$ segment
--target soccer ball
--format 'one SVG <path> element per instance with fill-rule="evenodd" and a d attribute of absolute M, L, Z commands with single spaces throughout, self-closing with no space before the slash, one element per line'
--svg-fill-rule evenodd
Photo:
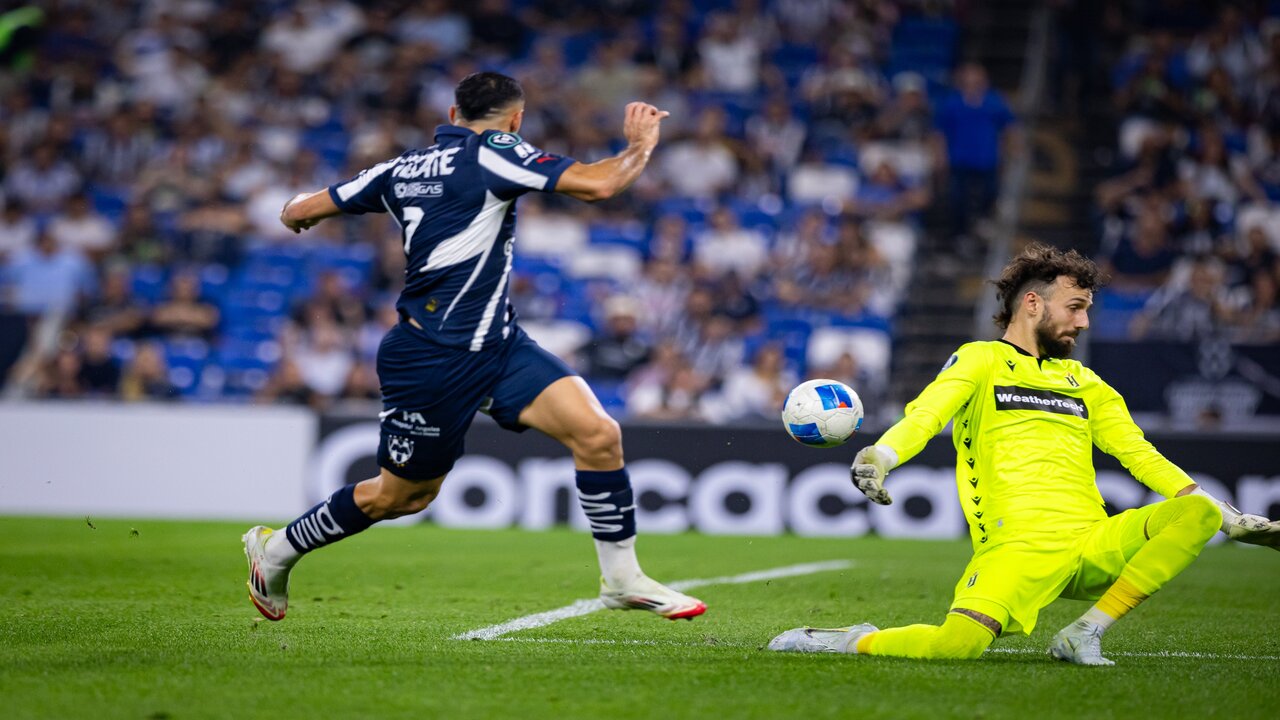
<path fill-rule="evenodd" d="M 813 379 L 800 384 L 787 395 L 782 412 L 782 420 L 787 431 L 795 440 L 809 446 L 827 448 L 842 445 L 858 430 L 862 422 L 864 412 L 860 398 L 850 387 L 838 381 L 826 379 Z"/>

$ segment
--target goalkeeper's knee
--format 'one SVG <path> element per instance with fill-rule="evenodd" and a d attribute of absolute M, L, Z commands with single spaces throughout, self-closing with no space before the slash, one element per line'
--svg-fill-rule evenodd
<path fill-rule="evenodd" d="M 977 659 L 995 639 L 991 631 L 973 619 L 956 613 L 949 613 L 933 640 L 931 657 L 938 659 Z"/>
<path fill-rule="evenodd" d="M 1191 540 L 1201 546 L 1219 530 L 1223 521 L 1221 512 L 1214 502 L 1208 498 L 1200 495 L 1185 495 L 1167 500 L 1159 504 L 1148 520 L 1146 527 L 1146 536 L 1150 538 L 1176 527 Z"/>

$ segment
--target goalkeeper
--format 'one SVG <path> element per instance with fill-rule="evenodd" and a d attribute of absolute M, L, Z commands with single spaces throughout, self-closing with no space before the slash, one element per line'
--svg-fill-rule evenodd
<path fill-rule="evenodd" d="M 942 626 L 919 625 L 881 630 L 868 624 L 836 629 L 801 628 L 784 632 L 768 644 L 773 651 L 838 652 L 913 658 L 976 659 L 1001 633 L 1032 633 L 1040 610 L 1059 597 L 1097 601 L 1085 614 L 1054 636 L 1049 652 L 1058 659 L 1085 665 L 1112 665 L 1101 653 L 1101 638 L 1108 628 L 1185 569 L 1219 528 L 1236 540 L 1280 548 L 1280 523 L 1240 512 L 1204 492 L 1185 473 L 1157 452 L 1132 420 L 1120 395 L 1084 365 L 1069 358 L 1080 332 L 1086 330 L 1093 291 L 1102 283 L 1096 265 L 1081 255 L 1035 243 L 1005 267 L 996 285 L 1001 308 L 994 321 L 1007 331 L 999 341 L 966 343 L 950 358 L 936 378 L 906 409 L 905 417 L 886 432 L 877 444 L 858 452 L 852 468 L 854 482 L 874 503 L 891 503 L 883 482 L 889 470 L 917 454 L 952 419 L 959 493 L 975 552 L 957 585 L 950 610 Z M 1092 466 L 1092 445 L 1118 458 L 1138 480 L 1168 500 L 1107 517 Z"/>

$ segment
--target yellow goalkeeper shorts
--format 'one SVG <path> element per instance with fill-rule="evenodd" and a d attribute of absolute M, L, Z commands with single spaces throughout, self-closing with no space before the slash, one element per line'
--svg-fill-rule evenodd
<path fill-rule="evenodd" d="M 1060 597 L 1095 601 L 1111 586 L 1129 561 L 1147 541 L 1145 526 L 1157 504 L 1121 512 L 1071 534 L 1056 533 L 1026 534 L 1024 538 L 983 549 L 974 555 L 957 584 L 952 609 L 964 609 L 979 612 L 1000 622 L 1004 634 L 1019 632 L 1030 635 L 1035 626 L 1039 611 Z"/>

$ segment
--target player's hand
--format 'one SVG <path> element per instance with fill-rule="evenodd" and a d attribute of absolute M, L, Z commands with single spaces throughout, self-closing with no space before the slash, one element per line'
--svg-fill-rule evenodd
<path fill-rule="evenodd" d="M 284 226 L 292 231 L 296 234 L 313 227 L 320 222 L 320 219 L 298 219 L 290 218 L 288 214 L 289 207 L 299 200 L 310 197 L 311 193 L 299 193 L 289 200 L 282 209 L 280 216 L 280 220 Z"/>
<path fill-rule="evenodd" d="M 623 134 L 629 144 L 646 146 L 650 148 L 655 147 L 659 139 L 660 122 L 671 114 L 666 111 L 661 111 L 654 106 L 641 102 L 632 102 L 627 105 L 625 109 Z"/>
<path fill-rule="evenodd" d="M 1240 514 L 1232 518 L 1224 518 L 1223 530 L 1230 538 L 1239 542 L 1264 546 L 1280 550 L 1280 521 L 1273 521 L 1261 516 L 1249 514 Z"/>
<path fill-rule="evenodd" d="M 851 476 L 853 484 L 873 502 L 883 505 L 891 504 L 892 500 L 888 492 L 884 489 L 883 484 L 888 472 L 896 463 L 896 458 L 890 456 L 890 451 L 874 445 L 862 448 L 857 454 L 851 467 Z"/>

